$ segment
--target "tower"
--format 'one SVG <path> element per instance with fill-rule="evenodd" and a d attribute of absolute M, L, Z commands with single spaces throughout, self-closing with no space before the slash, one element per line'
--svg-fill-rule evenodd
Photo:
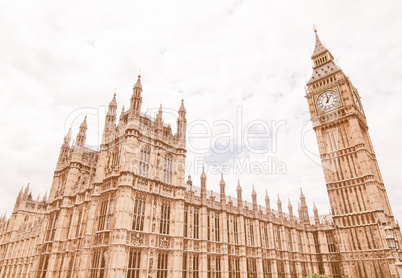
<path fill-rule="evenodd" d="M 312 55 L 313 73 L 307 84 L 306 96 L 308 101 L 311 117 L 318 144 L 329 198 L 335 227 L 336 235 L 342 242 L 339 246 L 340 260 L 344 261 L 343 266 L 345 277 L 388 277 L 395 273 L 394 264 L 384 261 L 386 248 L 384 240 L 385 236 L 383 225 L 388 223 L 394 228 L 399 229 L 394 219 L 368 131 L 368 126 L 358 90 L 354 87 L 349 79 L 335 63 L 332 55 L 320 40 L 315 29 L 315 47 Z M 366 260 L 364 264 L 358 259 L 357 253 L 364 254 Z M 397 239 L 401 240 L 399 230 Z"/>

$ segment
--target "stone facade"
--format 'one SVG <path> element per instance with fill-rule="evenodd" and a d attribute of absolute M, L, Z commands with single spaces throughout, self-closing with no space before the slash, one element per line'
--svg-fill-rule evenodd
<path fill-rule="evenodd" d="M 303 277 L 312 273 L 325 273 L 331 277 L 398 277 L 391 251 L 386 247 L 384 226 L 388 224 L 394 228 L 395 237 L 401 242 L 399 226 L 395 223 L 370 139 L 366 120 L 358 92 L 334 62 L 331 54 L 322 44 L 316 34 L 316 44 L 313 56 L 313 76 L 307 84 L 307 99 L 320 150 L 332 214 L 320 216 L 314 206 L 314 216 L 309 216 L 305 197 L 301 191 L 297 218 L 293 213 L 293 206 L 288 203 L 288 213 L 283 213 L 281 199 L 277 200 L 277 210 L 271 209 L 269 195 L 265 199 L 265 207 L 258 205 L 256 193 L 252 192 L 252 203 L 243 202 L 240 181 L 237 186 L 237 199 L 225 194 L 225 181 L 222 175 L 219 193 L 207 191 L 207 176 L 203 170 L 199 186 L 194 186 L 190 176 L 185 182 L 186 134 L 186 110 L 182 101 L 178 113 L 176 135 L 162 120 L 162 106 L 154 119 L 141 113 L 142 91 L 140 76 L 134 86 L 129 110 L 122 109 L 117 126 L 117 105 L 115 97 L 109 104 L 100 151 L 91 150 L 85 146 L 87 125 L 85 118 L 74 143 L 71 144 L 71 131 L 67 134 L 61 147 L 49 197 L 33 200 L 29 186 L 20 191 L 11 218 L 0 217 L 0 277 L 147 277 L 151 278 L 180 277 L 281 277 Z"/>

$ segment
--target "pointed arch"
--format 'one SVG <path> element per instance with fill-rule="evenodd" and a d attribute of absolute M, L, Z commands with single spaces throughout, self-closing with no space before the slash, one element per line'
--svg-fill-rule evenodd
<path fill-rule="evenodd" d="M 170 184 L 172 183 L 172 177 L 173 159 L 172 155 L 168 154 L 165 157 L 164 161 L 163 170 L 163 182 Z"/>
<path fill-rule="evenodd" d="M 139 160 L 139 175 L 144 177 L 148 177 L 149 170 L 150 152 L 150 147 L 147 145 L 146 145 L 141 148 Z"/>

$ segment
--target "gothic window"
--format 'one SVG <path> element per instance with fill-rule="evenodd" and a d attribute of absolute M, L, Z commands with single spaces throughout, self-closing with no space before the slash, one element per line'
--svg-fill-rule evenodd
<path fill-rule="evenodd" d="M 172 164 L 173 160 L 171 155 L 166 155 L 163 167 L 163 182 L 170 184 L 172 183 Z"/>
<path fill-rule="evenodd" d="M 237 217 L 233 217 L 233 226 L 234 242 L 236 244 L 238 244 L 238 228 Z"/>
<path fill-rule="evenodd" d="M 101 278 L 106 277 L 105 274 L 105 268 L 107 252 L 105 249 L 98 249 L 93 252 L 91 269 L 90 270 L 91 275 L 90 278 Z"/>
<path fill-rule="evenodd" d="M 280 250 L 282 249 L 281 240 L 280 227 L 276 227 L 275 225 L 274 229 L 274 233 L 276 245 L 276 247 L 279 251 Z"/>
<path fill-rule="evenodd" d="M 194 239 L 198 239 L 199 237 L 199 210 L 198 208 L 194 208 L 194 211 L 193 226 L 194 224 L 193 229 L 193 237 Z"/>
<path fill-rule="evenodd" d="M 234 278 L 240 278 L 240 260 L 238 257 L 230 256 L 229 257 L 229 277 Z"/>
<path fill-rule="evenodd" d="M 286 276 L 285 271 L 284 262 L 280 260 L 277 260 L 278 277 L 279 278 L 284 278 L 286 277 L 285 274 Z"/>
<path fill-rule="evenodd" d="M 252 258 L 247 258 L 247 278 L 257 278 L 257 274 L 256 259 Z"/>
<path fill-rule="evenodd" d="M 161 208 L 160 228 L 160 233 L 163 234 L 169 234 L 170 215 L 170 204 L 164 203 L 162 203 Z"/>
<path fill-rule="evenodd" d="M 295 261 L 289 261 L 290 273 L 291 278 L 297 278 L 296 266 Z"/>
<path fill-rule="evenodd" d="M 65 230 L 65 235 L 64 239 L 70 238 L 69 237 L 69 232 L 72 225 L 72 221 L 73 215 L 71 212 L 69 215 L 69 219 L 67 223 L 68 223 L 66 227 L 64 228 Z"/>
<path fill-rule="evenodd" d="M 183 267 L 182 278 L 198 278 L 199 276 L 199 255 L 197 254 L 193 254 L 193 255 L 186 252 L 184 252 L 183 257 Z"/>
<path fill-rule="evenodd" d="M 49 259 L 49 255 L 42 255 L 40 256 L 38 272 L 37 273 L 36 278 L 44 278 L 46 277 L 48 264 Z"/>
<path fill-rule="evenodd" d="M 183 254 L 183 258 L 182 267 L 183 267 L 182 278 L 187 278 L 188 276 L 187 277 L 188 273 L 188 266 L 187 268 L 188 264 L 187 263 L 188 257 L 187 253 L 184 252 Z"/>
<path fill-rule="evenodd" d="M 227 237 L 228 243 L 231 243 L 230 232 L 230 227 L 229 218 L 230 218 L 228 215 L 227 220 Z"/>
<path fill-rule="evenodd" d="M 81 231 L 82 214 L 84 212 L 80 211 L 78 217 L 77 225 L 76 226 L 75 237 L 77 237 L 81 234 L 80 229 Z"/>
<path fill-rule="evenodd" d="M 287 233 L 288 245 L 288 251 L 293 251 L 293 245 L 291 233 L 291 229 L 287 229 Z"/>
<path fill-rule="evenodd" d="M 183 234 L 184 237 L 187 237 L 188 223 L 188 208 L 189 207 L 185 206 L 184 211 L 184 219 Z"/>
<path fill-rule="evenodd" d="M 116 145 L 114 149 L 113 150 L 111 161 L 111 166 L 114 167 L 118 165 L 119 157 L 119 149 L 117 145 Z"/>
<path fill-rule="evenodd" d="M 321 253 L 320 248 L 318 237 L 318 233 L 316 232 L 314 232 L 313 235 L 314 240 L 315 250 L 317 254 Z"/>
<path fill-rule="evenodd" d="M 110 230 L 111 228 L 111 222 L 113 214 L 114 204 L 114 197 L 115 196 L 111 195 L 102 200 L 100 210 L 98 218 L 98 231 L 105 230 Z"/>
<path fill-rule="evenodd" d="M 263 267 L 263 278 L 272 278 L 272 274 L 271 261 L 267 259 L 263 259 L 262 261 Z M 303 277 L 305 277 L 304 275 Z"/>
<path fill-rule="evenodd" d="M 70 256 L 69 266 L 67 272 L 67 276 L 65 277 L 70 278 L 74 277 L 75 272 L 74 270 L 74 266 L 76 254 Z"/>
<path fill-rule="evenodd" d="M 132 248 L 129 252 L 129 256 L 127 274 L 126 278 L 139 278 L 140 276 L 140 269 L 141 253 L 139 249 L 137 249 Z"/>
<path fill-rule="evenodd" d="M 329 252 L 332 253 L 336 252 L 335 242 L 334 241 L 333 236 L 331 232 L 326 232 L 326 236 L 328 248 Z"/>
<path fill-rule="evenodd" d="M 133 219 L 132 226 L 132 230 L 141 231 L 143 231 L 144 225 L 145 204 L 146 201 L 144 197 L 140 197 L 138 195 L 135 199 L 134 204 Z"/>
<path fill-rule="evenodd" d="M 332 277 L 336 278 L 340 278 L 342 277 L 339 263 L 337 262 L 331 262 Z M 374 267 L 375 272 L 376 271 L 376 267 Z M 382 275 L 381 277 L 383 277 Z"/>
<path fill-rule="evenodd" d="M 305 262 L 301 262 L 302 272 L 302 277 L 306 277 L 307 276 L 307 272 L 306 263 Z"/>
<path fill-rule="evenodd" d="M 195 278 L 198 278 L 199 276 L 199 258 L 198 254 L 194 254 L 193 257 L 193 276 L 191 277 Z"/>
<path fill-rule="evenodd" d="M 219 216 L 219 212 L 215 212 L 215 241 L 218 242 L 220 241 L 220 225 Z"/>
<path fill-rule="evenodd" d="M 210 278 L 221 278 L 221 257 L 219 256 L 208 255 L 207 260 L 207 273 L 208 273 L 207 277 Z M 234 276 L 229 276 L 232 277 Z"/>
<path fill-rule="evenodd" d="M 303 252 L 303 248 L 302 239 L 301 232 L 298 233 L 299 248 L 299 252 L 302 253 Z"/>
<path fill-rule="evenodd" d="M 269 239 L 268 232 L 268 228 L 266 224 L 263 225 L 264 236 L 265 248 L 269 248 Z"/>
<path fill-rule="evenodd" d="M 211 211 L 208 210 L 207 213 L 207 239 L 210 240 L 210 227 L 211 229 L 210 225 L 211 225 L 210 221 Z"/>
<path fill-rule="evenodd" d="M 54 238 L 55 233 L 58 219 L 58 212 L 54 212 L 49 215 L 49 220 L 46 233 L 45 241 L 52 241 Z"/>
<path fill-rule="evenodd" d="M 249 226 L 250 242 L 251 246 L 254 246 L 254 231 L 253 222 L 252 220 L 248 220 Z"/>
<path fill-rule="evenodd" d="M 168 254 L 166 253 L 159 253 L 158 255 L 157 272 L 157 278 L 167 278 L 168 268 Z"/>
<path fill-rule="evenodd" d="M 150 153 L 150 149 L 148 146 L 144 146 L 141 150 L 140 152 L 139 163 L 139 175 L 145 177 L 147 177 L 149 172 L 149 167 Z"/>
<path fill-rule="evenodd" d="M 322 260 L 321 252 L 320 247 L 318 236 L 318 232 L 314 232 L 313 235 L 314 240 L 315 250 L 318 255 L 318 258 L 317 256 L 319 271 L 320 273 L 324 273 L 324 268 Z"/>

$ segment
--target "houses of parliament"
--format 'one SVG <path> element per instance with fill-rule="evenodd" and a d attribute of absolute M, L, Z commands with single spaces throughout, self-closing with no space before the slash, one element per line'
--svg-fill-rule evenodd
<path fill-rule="evenodd" d="M 258 204 L 254 188 L 252 194 L 252 204 L 243 200 L 241 183 L 227 186 L 237 186 L 237 197 L 226 196 L 224 176 L 219 182 L 220 192 L 215 193 L 208 190 L 207 176 L 204 170 L 199 178 L 185 177 L 186 143 L 186 111 L 183 100 L 178 110 L 177 129 L 173 134 L 171 127 L 164 122 L 161 108 L 154 119 L 141 112 L 143 90 L 140 75 L 134 86 L 128 110 L 122 109 L 119 117 L 115 95 L 109 105 L 99 151 L 85 146 L 87 126 L 85 117 L 73 144 L 70 131 L 65 137 L 61 147 L 49 195 L 34 200 L 28 185 L 19 192 L 11 217 L 0 217 L 0 277 L 23 277 L 46 278 L 54 277 L 199 278 L 303 278 L 312 273 L 326 274 L 330 277 L 366 277 L 370 278 L 399 277 L 393 252 L 387 247 L 385 225 L 390 226 L 397 241 L 402 242 L 400 229 L 394 218 L 368 131 L 368 125 L 358 91 L 334 61 L 334 57 L 322 43 L 315 29 L 315 47 L 312 56 L 313 73 L 306 85 L 306 97 L 319 148 L 331 210 L 331 215 L 319 215 L 315 206 L 310 217 L 305 197 L 301 191 L 297 217 L 290 202 L 285 213 L 279 198 L 274 211 L 268 193 L 265 197 L 265 206 Z"/>

